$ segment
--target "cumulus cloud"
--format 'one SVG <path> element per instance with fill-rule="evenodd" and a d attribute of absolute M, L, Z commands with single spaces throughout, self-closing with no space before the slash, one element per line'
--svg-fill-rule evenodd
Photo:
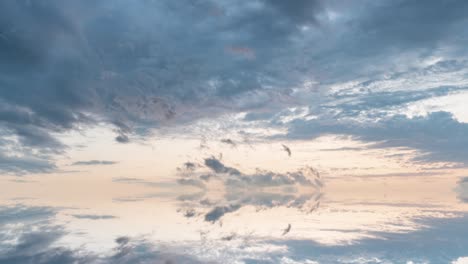
<path fill-rule="evenodd" d="M 258 209 L 264 209 L 282 206 L 296 208 L 305 212 L 313 212 L 319 207 L 321 196 L 321 188 L 323 184 L 318 171 L 310 167 L 304 168 L 295 172 L 277 173 L 270 171 L 257 169 L 255 173 L 249 174 L 241 172 L 239 169 L 227 166 L 215 157 L 205 158 L 205 168 L 201 167 L 197 167 L 191 170 L 189 174 L 183 173 L 180 175 L 179 184 L 199 187 L 201 190 L 193 195 L 185 195 L 179 199 L 181 202 L 181 212 L 187 212 L 183 215 L 188 218 L 196 217 L 200 215 L 204 215 L 204 220 L 213 223 L 221 220 L 224 215 L 234 212 L 246 206 L 252 206 Z M 219 191 L 220 186 L 225 192 L 222 197 L 212 200 L 208 198 L 213 190 L 209 187 L 212 183 L 216 186 L 215 190 Z M 307 188 L 307 192 L 302 193 L 298 191 L 298 188 Z M 203 170 L 209 169 L 211 172 L 207 172 Z"/>
<path fill-rule="evenodd" d="M 233 167 L 226 166 L 219 160 L 214 157 L 205 158 L 205 166 L 218 175 L 211 175 L 214 177 L 220 178 L 229 186 L 252 186 L 261 187 L 284 186 L 298 184 L 303 185 L 318 186 L 320 177 L 318 171 L 310 167 L 305 168 L 295 172 L 281 173 L 277 173 L 270 171 L 257 169 L 255 173 L 251 174 L 245 174 Z M 229 177 L 225 177 L 221 174 L 227 174 Z M 201 177 L 205 177 L 204 173 Z"/>

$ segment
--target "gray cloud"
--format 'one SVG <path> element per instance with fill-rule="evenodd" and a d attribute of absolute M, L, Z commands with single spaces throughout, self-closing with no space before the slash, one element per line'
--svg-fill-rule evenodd
<path fill-rule="evenodd" d="M 56 170 L 56 166 L 52 163 L 46 159 L 40 159 L 42 158 L 24 156 L 20 157 L 10 156 L 6 156 L 0 153 L 0 172 L 5 173 L 11 174 L 20 175 L 31 173 L 47 173 Z"/>
<path fill-rule="evenodd" d="M 74 218 L 81 219 L 98 220 L 114 219 L 118 217 L 111 215 L 103 215 L 85 214 L 74 214 L 72 215 Z"/>
<path fill-rule="evenodd" d="M 385 1 L 364 5 L 350 1 L 293 1 L 265 0 L 233 4 L 228 1 L 144 1 L 131 4 L 124 0 L 69 3 L 57 0 L 36 2 L 19 0 L 0 2 L 0 124 L 0 134 L 16 137 L 22 152 L 47 154 L 60 153 L 66 148 L 55 135 L 67 131 L 104 123 L 114 128 L 117 142 L 128 143 L 136 136 L 147 136 L 153 128 L 176 124 L 183 124 L 202 117 L 210 117 L 229 112 L 249 111 L 248 120 L 295 103 L 291 98 L 304 85 L 304 81 L 313 80 L 318 83 L 316 90 L 306 90 L 307 98 L 319 97 L 334 84 L 367 77 L 371 82 L 385 75 L 396 75 L 414 71 L 414 61 L 421 62 L 428 58 L 439 57 L 453 64 L 466 57 L 466 14 L 468 6 L 465 1 Z M 369 94 L 360 104 L 346 106 L 349 116 L 371 107 L 401 103 L 413 96 L 412 100 L 428 96 L 423 93 L 419 95 L 392 94 L 387 101 Z M 456 71 L 457 65 L 439 65 L 448 71 Z M 45 158 L 51 162 L 54 156 Z"/>
<path fill-rule="evenodd" d="M 359 262 L 370 263 L 405 263 L 412 261 L 415 263 L 450 263 L 460 257 L 466 256 L 466 250 L 462 245 L 468 243 L 467 239 L 468 231 L 466 227 L 467 216 L 464 215 L 458 218 L 446 219 L 447 218 L 433 219 L 419 219 L 420 224 L 428 227 L 417 231 L 402 233 L 373 232 L 370 234 L 376 238 L 361 239 L 359 243 L 342 245 L 334 245 L 328 246 L 306 240 L 300 240 L 278 241 L 272 243 L 276 245 L 287 245 L 291 257 L 296 261 L 300 262 L 308 259 L 312 259 L 318 262 L 347 263 Z M 311 254 L 311 252 L 320 252 L 320 254 Z M 275 260 L 267 263 L 277 263 Z M 435 237 L 439 239 L 432 239 Z"/>
<path fill-rule="evenodd" d="M 238 144 L 231 139 L 227 138 L 225 139 L 221 139 L 220 142 L 226 144 L 233 146 L 231 147 L 236 147 L 237 145 Z"/>
<path fill-rule="evenodd" d="M 347 94 L 347 90 L 332 95 L 332 101 L 324 104 L 323 108 L 329 110 L 338 112 L 335 118 L 346 118 L 362 116 L 366 111 L 379 110 L 381 115 L 385 116 L 385 110 L 390 110 L 396 107 L 400 107 L 426 99 L 435 97 L 439 97 L 451 94 L 455 92 L 466 91 L 468 87 L 446 86 L 442 86 L 434 88 L 420 90 L 406 91 L 387 91 L 375 92 L 365 87 L 371 86 L 372 81 L 369 81 L 364 84 L 360 83 L 353 87 L 355 89 L 360 89 L 365 90 L 362 92 Z M 396 80 L 399 81 L 403 80 L 400 75 Z"/>
<path fill-rule="evenodd" d="M 154 181 L 150 181 L 142 179 L 137 178 L 123 177 L 116 177 L 111 180 L 116 183 L 134 184 L 138 184 L 147 186 L 151 187 L 155 187 L 167 185 L 167 183 L 160 182 Z"/>
<path fill-rule="evenodd" d="M 468 203 L 468 177 L 464 177 L 459 180 L 456 188 L 455 189 L 457 196 L 460 201 Z"/>
<path fill-rule="evenodd" d="M 228 206 L 218 206 L 214 208 L 205 215 L 205 221 L 212 222 L 214 222 L 213 223 L 217 221 L 223 216 L 227 213 L 230 213 L 240 209 L 241 206 L 239 205 L 230 205 Z"/>
<path fill-rule="evenodd" d="M 177 253 L 178 249 L 174 247 L 170 250 L 165 247 L 165 250 L 161 250 L 158 246 L 143 239 L 126 237 L 119 237 L 115 239 L 116 246 L 111 252 L 107 252 L 104 256 L 97 255 L 82 248 L 71 249 L 57 246 L 53 244 L 69 234 L 62 226 L 53 225 L 51 221 L 55 215 L 55 210 L 51 208 L 41 207 L 12 206 L 10 207 L 0 207 L 0 263 L 17 264 L 29 263 L 40 264 L 76 264 L 87 263 L 96 264 L 135 263 L 139 264 L 168 263 L 203 263 L 188 254 L 181 254 Z"/>
<path fill-rule="evenodd" d="M 89 252 L 79 249 L 74 250 L 63 247 L 55 247 L 51 244 L 67 234 L 58 228 L 54 229 L 49 228 L 38 231 L 23 234 L 18 237 L 18 243 L 14 246 L 6 249 L 0 257 L 0 263 L 6 263 L 10 264 L 19 263 L 70 264 L 85 263 L 106 264 L 125 263 L 150 264 L 181 263 L 203 263 L 192 256 L 168 252 L 166 253 L 159 251 L 156 246 L 144 240 L 135 240 L 125 237 L 120 237 L 115 240 L 117 245 L 108 257 L 101 257 Z"/>
<path fill-rule="evenodd" d="M 116 161 L 98 160 L 91 160 L 87 161 L 78 161 L 71 164 L 73 166 L 86 166 L 103 165 L 113 165 L 117 163 Z"/>
<path fill-rule="evenodd" d="M 53 208 L 49 207 L 29 207 L 21 205 L 14 206 L 6 206 L 8 207 L 2 206 L 0 208 L 0 226 L 3 225 L 15 222 L 28 223 L 32 223 L 46 219 L 46 220 L 55 216 L 57 210 Z"/>
<path fill-rule="evenodd" d="M 0 53 L 2 57 L 0 81 L 5 88 L 0 94 L 0 99 L 5 107 L 0 110 L 0 121 L 23 139 L 25 144 L 49 146 L 58 142 L 48 132 L 71 129 L 82 123 L 94 123 L 96 118 L 103 119 L 116 126 L 118 132 L 117 141 L 128 142 L 132 126 L 146 125 L 157 126 L 160 122 L 188 114 L 182 105 L 198 105 L 206 107 L 215 103 L 217 108 L 225 108 L 216 102 L 220 99 L 262 88 L 259 77 L 267 75 L 274 76 L 264 65 L 271 59 L 268 54 L 286 43 L 298 24 L 311 22 L 319 11 L 317 1 L 305 1 L 287 6 L 277 1 L 265 1 L 257 6 L 245 4 L 234 6 L 224 2 L 199 1 L 195 2 L 185 1 L 175 3 L 170 1 L 130 4 L 124 1 L 111 1 L 83 2 L 70 4 L 59 1 L 36 2 L 22 1 L 7 1 L 1 3 L 0 37 Z M 245 60 L 242 53 L 246 50 L 255 53 L 255 60 Z M 185 17 L 181 21 L 173 17 Z"/>
<path fill-rule="evenodd" d="M 364 123 L 353 121 L 338 122 L 331 120 L 324 120 L 318 119 L 306 121 L 297 119 L 291 122 L 287 137 L 294 139 L 303 138 L 314 138 L 326 134 L 351 135 L 360 140 L 374 142 L 371 147 L 377 147 L 381 148 L 390 147 L 405 147 L 417 149 L 422 153 L 415 160 L 426 161 L 448 161 L 453 162 L 468 163 L 467 154 L 468 139 L 464 135 L 468 134 L 468 124 L 462 123 L 453 118 L 451 114 L 447 112 L 434 112 L 424 116 L 419 116 L 411 118 L 401 115 L 385 118 L 375 123 Z"/>
<path fill-rule="evenodd" d="M 306 212 L 313 212 L 318 208 L 321 197 L 321 188 L 323 184 L 318 171 L 310 167 L 304 168 L 295 172 L 279 173 L 257 169 L 255 173 L 249 174 L 243 173 L 236 168 L 230 167 L 225 165 L 219 160 L 214 157 L 205 159 L 205 167 L 211 170 L 212 174 L 207 174 L 203 172 L 201 167 L 197 167 L 190 171 L 190 174 L 182 174 L 179 180 L 179 184 L 191 185 L 201 187 L 202 191 L 191 195 L 185 195 L 179 199 L 182 207 L 181 212 L 192 212 L 183 216 L 190 218 L 204 214 L 204 220 L 213 223 L 220 220 L 226 214 L 236 211 L 245 206 L 253 206 L 260 210 L 270 208 L 281 206 L 297 208 Z M 224 196 L 220 199 L 212 201 L 208 199 L 210 191 L 208 182 L 215 182 L 222 185 L 225 192 Z M 303 194 L 297 191 L 298 187 L 308 188 L 307 192 Z"/>
<path fill-rule="evenodd" d="M 283 186 L 298 184 L 303 185 L 316 186 L 319 182 L 320 175 L 315 169 L 308 167 L 300 170 L 296 172 L 280 173 L 271 172 L 271 171 L 257 169 L 255 173 L 251 174 L 245 174 L 241 172 L 236 168 L 224 165 L 221 161 L 212 156 L 212 157 L 205 159 L 205 166 L 218 175 L 210 175 L 209 177 L 205 174 L 200 175 L 200 179 L 206 181 L 212 178 L 223 179 L 224 183 L 229 186 L 253 186 L 260 187 Z M 221 174 L 227 174 L 229 177 L 225 177 Z"/>
<path fill-rule="evenodd" d="M 237 169 L 230 167 L 228 167 L 226 166 L 217 159 L 214 157 L 210 157 L 212 158 L 206 158 L 204 162 L 206 166 L 212 170 L 217 173 L 225 173 L 233 175 L 240 175 L 241 173 Z"/>

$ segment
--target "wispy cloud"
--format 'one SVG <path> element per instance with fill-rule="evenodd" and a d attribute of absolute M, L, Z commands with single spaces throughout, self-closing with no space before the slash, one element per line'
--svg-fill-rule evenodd
<path fill-rule="evenodd" d="M 115 161 L 101 160 L 88 160 L 86 161 L 78 161 L 71 164 L 73 166 L 86 166 L 103 165 L 113 165 L 119 163 Z"/>

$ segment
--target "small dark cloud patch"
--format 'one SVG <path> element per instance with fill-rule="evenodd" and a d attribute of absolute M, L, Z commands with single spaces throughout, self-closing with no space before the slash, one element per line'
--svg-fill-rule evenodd
<path fill-rule="evenodd" d="M 197 164 L 192 162 L 185 162 L 184 165 L 185 169 L 188 170 L 194 170 L 196 168 Z"/>
<path fill-rule="evenodd" d="M 164 183 L 137 178 L 125 177 L 116 177 L 111 180 L 116 183 L 131 184 L 135 184 L 144 185 L 150 187 L 156 187 L 164 185 Z"/>
<path fill-rule="evenodd" d="M 99 160 L 89 160 L 87 161 L 78 161 L 71 164 L 73 166 L 86 166 L 103 165 L 113 165 L 119 163 L 115 161 Z"/>
<path fill-rule="evenodd" d="M 225 206 L 219 206 L 214 208 L 205 215 L 205 221 L 211 222 L 213 223 L 217 221 L 225 215 L 225 214 L 233 212 L 238 210 L 242 206 L 238 205 L 229 205 Z"/>
<path fill-rule="evenodd" d="M 184 217 L 189 218 L 191 218 L 197 216 L 197 212 L 193 209 L 190 209 L 186 211 L 185 210 Z"/>
<path fill-rule="evenodd" d="M 221 139 L 220 142 L 231 146 L 232 147 L 236 147 L 237 145 L 238 144 L 231 139 L 227 138 L 225 139 Z"/>
<path fill-rule="evenodd" d="M 204 162 L 205 165 L 212 170 L 217 173 L 225 173 L 233 175 L 239 175 L 241 174 L 240 171 L 234 168 L 226 166 L 217 159 L 214 157 L 210 157 L 212 158 L 206 158 Z"/>
<path fill-rule="evenodd" d="M 205 187 L 205 185 L 201 180 L 193 179 L 182 178 L 177 180 L 177 183 L 181 185 L 192 186 L 204 189 Z"/>
<path fill-rule="evenodd" d="M 111 215 L 102 215 L 84 214 L 74 214 L 72 215 L 74 218 L 81 219 L 95 220 L 99 220 L 114 219 L 118 217 Z"/>
<path fill-rule="evenodd" d="M 129 143 L 130 141 L 129 137 L 127 135 L 123 134 L 120 134 L 122 135 L 117 135 L 119 136 L 115 137 L 115 140 L 119 143 Z"/>

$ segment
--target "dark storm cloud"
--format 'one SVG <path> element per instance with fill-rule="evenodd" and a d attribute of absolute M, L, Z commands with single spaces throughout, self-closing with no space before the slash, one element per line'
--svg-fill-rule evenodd
<path fill-rule="evenodd" d="M 113 165 L 117 163 L 116 161 L 98 160 L 91 160 L 87 161 L 78 161 L 71 164 L 73 166 L 85 166 L 102 165 Z"/>

